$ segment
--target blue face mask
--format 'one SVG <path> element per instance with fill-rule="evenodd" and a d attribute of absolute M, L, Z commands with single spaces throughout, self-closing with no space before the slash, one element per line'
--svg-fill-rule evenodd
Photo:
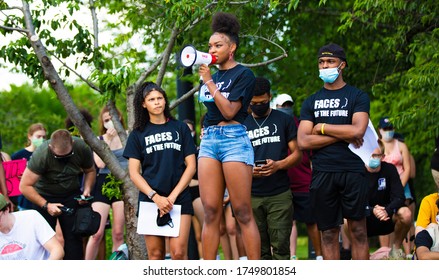
<path fill-rule="evenodd" d="M 392 130 L 390 131 L 385 131 L 384 130 L 383 135 L 382 137 L 384 141 L 389 142 L 392 140 L 393 140 L 394 136 L 394 131 Z"/>
<path fill-rule="evenodd" d="M 379 167 L 381 163 L 381 160 L 380 159 L 370 158 L 369 163 L 369 167 L 373 169 L 375 169 Z"/>
<path fill-rule="evenodd" d="M 339 74 L 339 68 L 341 65 L 341 63 L 338 67 L 334 68 L 320 69 L 319 72 L 320 73 L 319 76 L 325 83 L 333 83 L 338 78 Z"/>

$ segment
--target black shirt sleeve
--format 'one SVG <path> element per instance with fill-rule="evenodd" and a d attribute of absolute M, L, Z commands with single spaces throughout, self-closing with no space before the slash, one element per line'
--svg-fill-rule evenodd
<path fill-rule="evenodd" d="M 414 241 L 415 245 L 417 248 L 423 246 L 424 246 L 430 249 L 431 248 L 433 244 L 433 240 L 429 234 L 427 230 L 423 230 L 417 234 L 415 239 Z"/>

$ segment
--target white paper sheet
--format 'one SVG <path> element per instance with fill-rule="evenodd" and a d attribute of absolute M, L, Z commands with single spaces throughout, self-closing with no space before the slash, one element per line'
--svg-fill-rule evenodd
<path fill-rule="evenodd" d="M 162 236 L 177 237 L 179 236 L 179 232 L 181 220 L 181 205 L 174 205 L 170 213 L 173 225 L 173 228 L 168 225 L 162 226 L 158 226 L 156 222 L 158 208 L 156 204 L 151 202 L 140 202 L 139 210 L 139 214 L 137 228 L 137 233 L 144 235 L 151 235 Z"/>
<path fill-rule="evenodd" d="M 378 146 L 378 136 L 372 123 L 370 119 L 369 120 L 368 126 L 367 128 L 364 137 L 364 141 L 363 145 L 359 148 L 355 148 L 353 144 L 348 145 L 351 151 L 352 151 L 360 157 L 367 166 L 369 164 L 369 160 L 372 154 L 373 150 L 377 148 Z"/>

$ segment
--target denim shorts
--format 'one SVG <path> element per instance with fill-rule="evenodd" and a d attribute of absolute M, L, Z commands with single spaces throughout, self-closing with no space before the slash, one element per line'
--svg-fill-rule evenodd
<path fill-rule="evenodd" d="M 200 148 L 198 158 L 206 157 L 215 159 L 221 162 L 242 162 L 248 165 L 254 165 L 254 152 L 249 138 L 246 132 L 246 127 L 241 124 L 232 124 L 234 125 L 218 126 L 210 126 L 205 129 L 200 145 Z"/>

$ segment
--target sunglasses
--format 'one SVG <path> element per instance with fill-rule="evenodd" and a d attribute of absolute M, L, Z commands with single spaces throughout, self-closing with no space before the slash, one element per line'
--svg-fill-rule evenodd
<path fill-rule="evenodd" d="M 62 159 L 72 157 L 70 156 L 74 155 L 74 153 L 73 148 L 68 154 L 62 155 L 58 155 L 53 152 L 51 148 L 51 152 L 54 158 L 57 159 Z"/>

